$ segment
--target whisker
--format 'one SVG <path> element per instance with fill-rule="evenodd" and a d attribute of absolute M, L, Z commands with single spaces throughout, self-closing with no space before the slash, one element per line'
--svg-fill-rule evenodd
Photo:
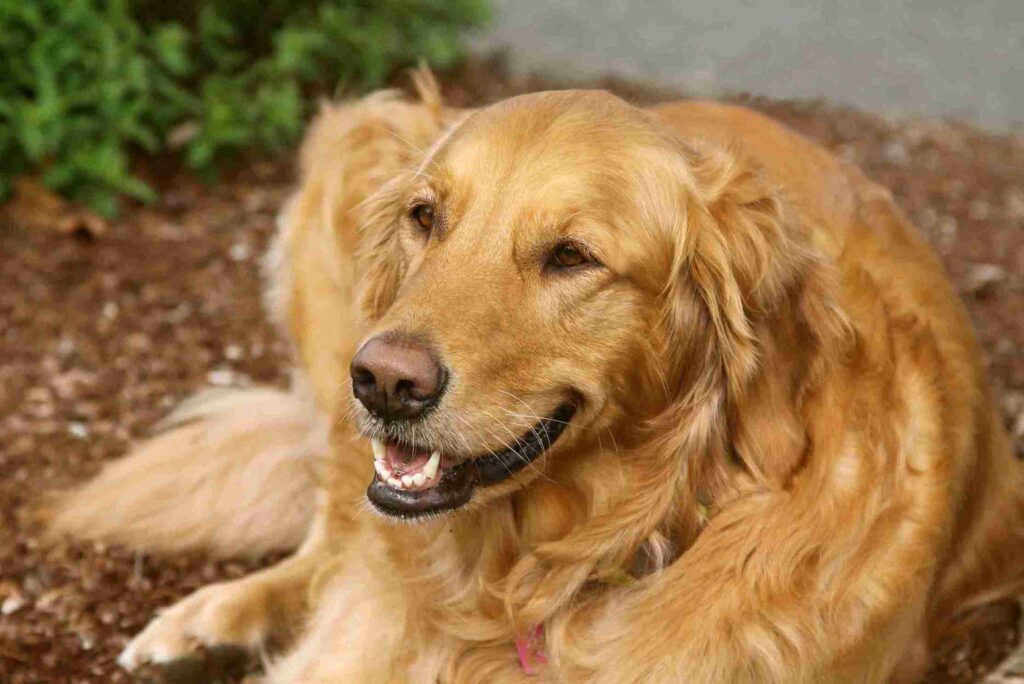
<path fill-rule="evenodd" d="M 540 422 L 557 424 L 577 427 L 583 430 L 593 430 L 593 428 L 576 425 L 570 421 L 564 421 L 551 418 L 545 418 L 535 421 L 525 419 L 530 419 L 534 418 L 525 414 L 519 414 L 503 408 L 501 409 L 509 415 L 518 418 L 523 419 L 524 424 L 530 424 L 535 425 Z"/>
<path fill-rule="evenodd" d="M 518 449 L 506 445 L 506 447 L 529 467 L 536 472 L 538 476 L 552 481 L 534 462 L 521 454 Z M 517 444 L 519 439 L 504 423 L 487 411 L 481 411 L 486 415 L 496 422 L 500 426 L 512 435 Z M 542 445 L 546 445 L 546 447 L 550 447 L 550 442 L 546 437 L 537 433 L 535 428 L 530 429 L 536 436 Z"/>
<path fill-rule="evenodd" d="M 535 410 L 525 401 L 513 393 L 503 390 L 498 390 L 518 401 L 526 407 L 528 411 L 532 414 L 535 420 L 535 425 L 540 424 L 542 419 L 537 415 Z M 541 435 L 537 432 L 535 427 L 530 427 L 531 431 L 543 444 L 544 442 Z"/>
<path fill-rule="evenodd" d="M 366 497 L 359 497 L 353 504 L 352 510 L 354 514 L 367 513 L 376 513 L 376 509 L 372 505 Z"/>
<path fill-rule="evenodd" d="M 528 416 L 513 413 L 502 407 L 502 410 L 506 412 L 509 415 L 516 419 L 516 423 L 528 429 L 541 444 L 545 444 L 549 447 L 550 443 L 546 436 L 541 434 L 538 430 L 538 423 L 532 420 L 527 420 Z"/>
<path fill-rule="evenodd" d="M 460 416 L 453 414 L 458 420 L 471 429 L 474 430 L 481 439 L 483 443 L 483 436 L 478 429 Z M 493 450 L 486 446 L 485 445 L 484 450 L 488 452 L 489 455 L 494 456 L 498 456 Z M 505 466 L 510 475 L 513 474 L 511 470 L 506 466 Z M 492 436 L 502 442 L 502 440 L 492 433 Z"/>
<path fill-rule="evenodd" d="M 512 398 L 525 406 L 530 413 L 529 417 L 523 414 L 516 414 L 504 408 L 508 413 L 521 417 L 528 417 L 533 418 L 537 423 L 546 422 L 550 422 L 580 429 L 587 430 L 593 430 L 586 426 L 579 425 L 570 421 L 563 421 L 552 418 L 543 418 L 537 414 L 533 408 L 528 403 L 518 396 L 508 391 L 499 389 L 498 391 Z"/>
<path fill-rule="evenodd" d="M 457 435 L 462 441 L 465 446 L 467 455 L 471 455 L 473 451 L 471 446 L 463 433 L 459 432 L 458 431 Z M 465 425 L 472 428 L 468 423 L 456 414 L 452 414 Z"/>
<path fill-rule="evenodd" d="M 615 454 L 621 457 L 621 453 L 619 447 L 615 438 L 614 432 L 608 427 L 607 431 L 612 441 Z"/>
<path fill-rule="evenodd" d="M 513 437 L 513 443 L 518 443 L 519 437 L 508 428 L 505 424 L 492 414 L 486 411 L 481 409 L 482 413 L 490 418 Z M 498 440 L 508 451 L 515 451 L 514 447 L 506 442 L 496 435 L 489 429 L 488 430 L 491 434 L 491 436 Z"/>
<path fill-rule="evenodd" d="M 392 129 L 388 128 L 387 127 L 386 132 L 401 142 L 405 143 L 408 147 L 422 154 L 426 154 L 425 150 L 417 146 L 407 139 L 400 135 Z"/>

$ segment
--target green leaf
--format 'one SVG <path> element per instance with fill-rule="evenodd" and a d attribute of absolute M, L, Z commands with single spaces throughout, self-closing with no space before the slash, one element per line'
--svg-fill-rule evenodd
<path fill-rule="evenodd" d="M 190 37 L 185 27 L 177 23 L 172 23 L 159 26 L 153 32 L 151 39 L 152 50 L 158 64 L 175 77 L 185 77 L 191 75 L 193 67 L 192 61 L 189 51 L 191 44 Z"/>
<path fill-rule="evenodd" d="M 123 194 L 146 202 L 154 197 L 152 189 L 132 173 L 131 160 L 134 154 L 162 152 L 170 131 L 188 121 L 198 127 L 182 153 L 186 164 L 209 175 L 232 154 L 256 154 L 294 144 L 317 97 L 334 92 L 340 82 L 354 90 L 380 86 L 398 69 L 416 64 L 421 57 L 443 68 L 460 59 L 462 33 L 488 17 L 487 0 L 191 0 L 182 3 L 159 0 L 0 0 L 0 192 L 20 173 L 38 173 L 50 187 L 109 216 L 116 212 Z"/>

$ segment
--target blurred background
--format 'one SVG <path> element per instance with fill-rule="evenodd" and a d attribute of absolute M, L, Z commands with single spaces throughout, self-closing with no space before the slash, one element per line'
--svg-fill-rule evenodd
<path fill-rule="evenodd" d="M 1006 424 L 1019 456 L 1024 453 L 1024 0 L 717 0 L 713 2 L 478 0 L 0 0 L 0 683 L 127 681 L 113 659 L 156 610 L 212 581 L 241 576 L 273 559 L 211 560 L 202 556 L 156 557 L 98 545 L 41 546 L 32 507 L 51 491 L 83 480 L 144 436 L 178 402 L 204 386 L 287 385 L 290 351 L 264 317 L 260 294 L 260 258 L 275 230 L 275 216 L 294 182 L 294 149 L 319 102 L 388 87 L 408 88 L 407 69 L 423 61 L 436 70 L 450 104 L 474 107 L 530 90 L 572 86 L 607 88 L 639 104 L 682 97 L 717 97 L 752 107 L 789 125 L 887 186 L 942 260 L 976 325 Z M 1013 601 L 995 607 L 970 637 L 938 652 L 926 684 L 1024 682 L 1021 607 Z M 240 682 L 246 669 L 200 674 L 195 681 Z"/>
<path fill-rule="evenodd" d="M 713 2 L 586 0 L 551 3 L 538 0 L 495 0 L 496 22 L 475 44 L 485 49 L 507 47 L 517 68 L 584 76 L 616 75 L 675 87 L 701 97 L 748 91 L 776 98 L 821 98 L 878 112 L 959 117 L 980 125 L 1000 129 L 1018 128 L 1024 118 L 1024 2 L 1017 0 L 728 0 Z"/>
<path fill-rule="evenodd" d="M 167 155 L 206 175 L 237 153 L 278 151 L 295 142 L 316 98 L 382 87 L 398 70 L 423 60 L 441 71 L 455 67 L 469 50 L 478 55 L 504 53 L 512 76 L 541 72 L 550 78 L 574 80 L 615 77 L 702 97 L 747 93 L 780 99 L 819 98 L 884 114 L 950 116 L 996 131 L 1019 130 L 1024 115 L 1024 3 L 1019 0 L 781 0 L 704 2 L 599 0 L 551 3 L 537 0 L 207 0 L 0 0 L 0 198 L 10 196 L 17 178 L 29 177 L 107 218 L 115 213 L 120 197 L 152 201 L 154 189 L 133 171 L 130 154 Z"/>

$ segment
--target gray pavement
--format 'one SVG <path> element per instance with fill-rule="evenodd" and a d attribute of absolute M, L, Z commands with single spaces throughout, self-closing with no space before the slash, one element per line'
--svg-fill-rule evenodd
<path fill-rule="evenodd" d="M 674 87 L 699 96 L 747 92 L 779 98 L 820 97 L 881 113 L 953 116 L 990 128 L 1024 130 L 1024 0 L 713 0 L 708 2 L 660 0 L 578 0 L 560 3 L 537 0 L 495 0 L 498 14 L 490 30 L 475 42 L 483 50 L 508 47 L 514 69 L 542 69 L 561 76 L 582 77 L 611 74 Z"/>

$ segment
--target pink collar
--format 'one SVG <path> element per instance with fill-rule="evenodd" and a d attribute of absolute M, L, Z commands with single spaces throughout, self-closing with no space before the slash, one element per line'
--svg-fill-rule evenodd
<path fill-rule="evenodd" d="M 544 652 L 544 632 L 543 625 L 539 624 L 525 635 L 517 638 L 515 642 L 518 657 L 522 670 L 526 675 L 531 676 L 538 674 L 538 668 L 547 663 L 547 658 Z"/>
<path fill-rule="evenodd" d="M 544 652 L 544 624 L 538 624 L 524 635 L 516 638 L 515 643 L 518 657 L 522 670 L 526 675 L 531 676 L 538 674 L 538 668 L 547 664 L 548 660 Z M 637 578 L 627 570 L 618 569 L 596 580 L 602 583 L 610 585 L 628 586 L 636 582 Z"/>

